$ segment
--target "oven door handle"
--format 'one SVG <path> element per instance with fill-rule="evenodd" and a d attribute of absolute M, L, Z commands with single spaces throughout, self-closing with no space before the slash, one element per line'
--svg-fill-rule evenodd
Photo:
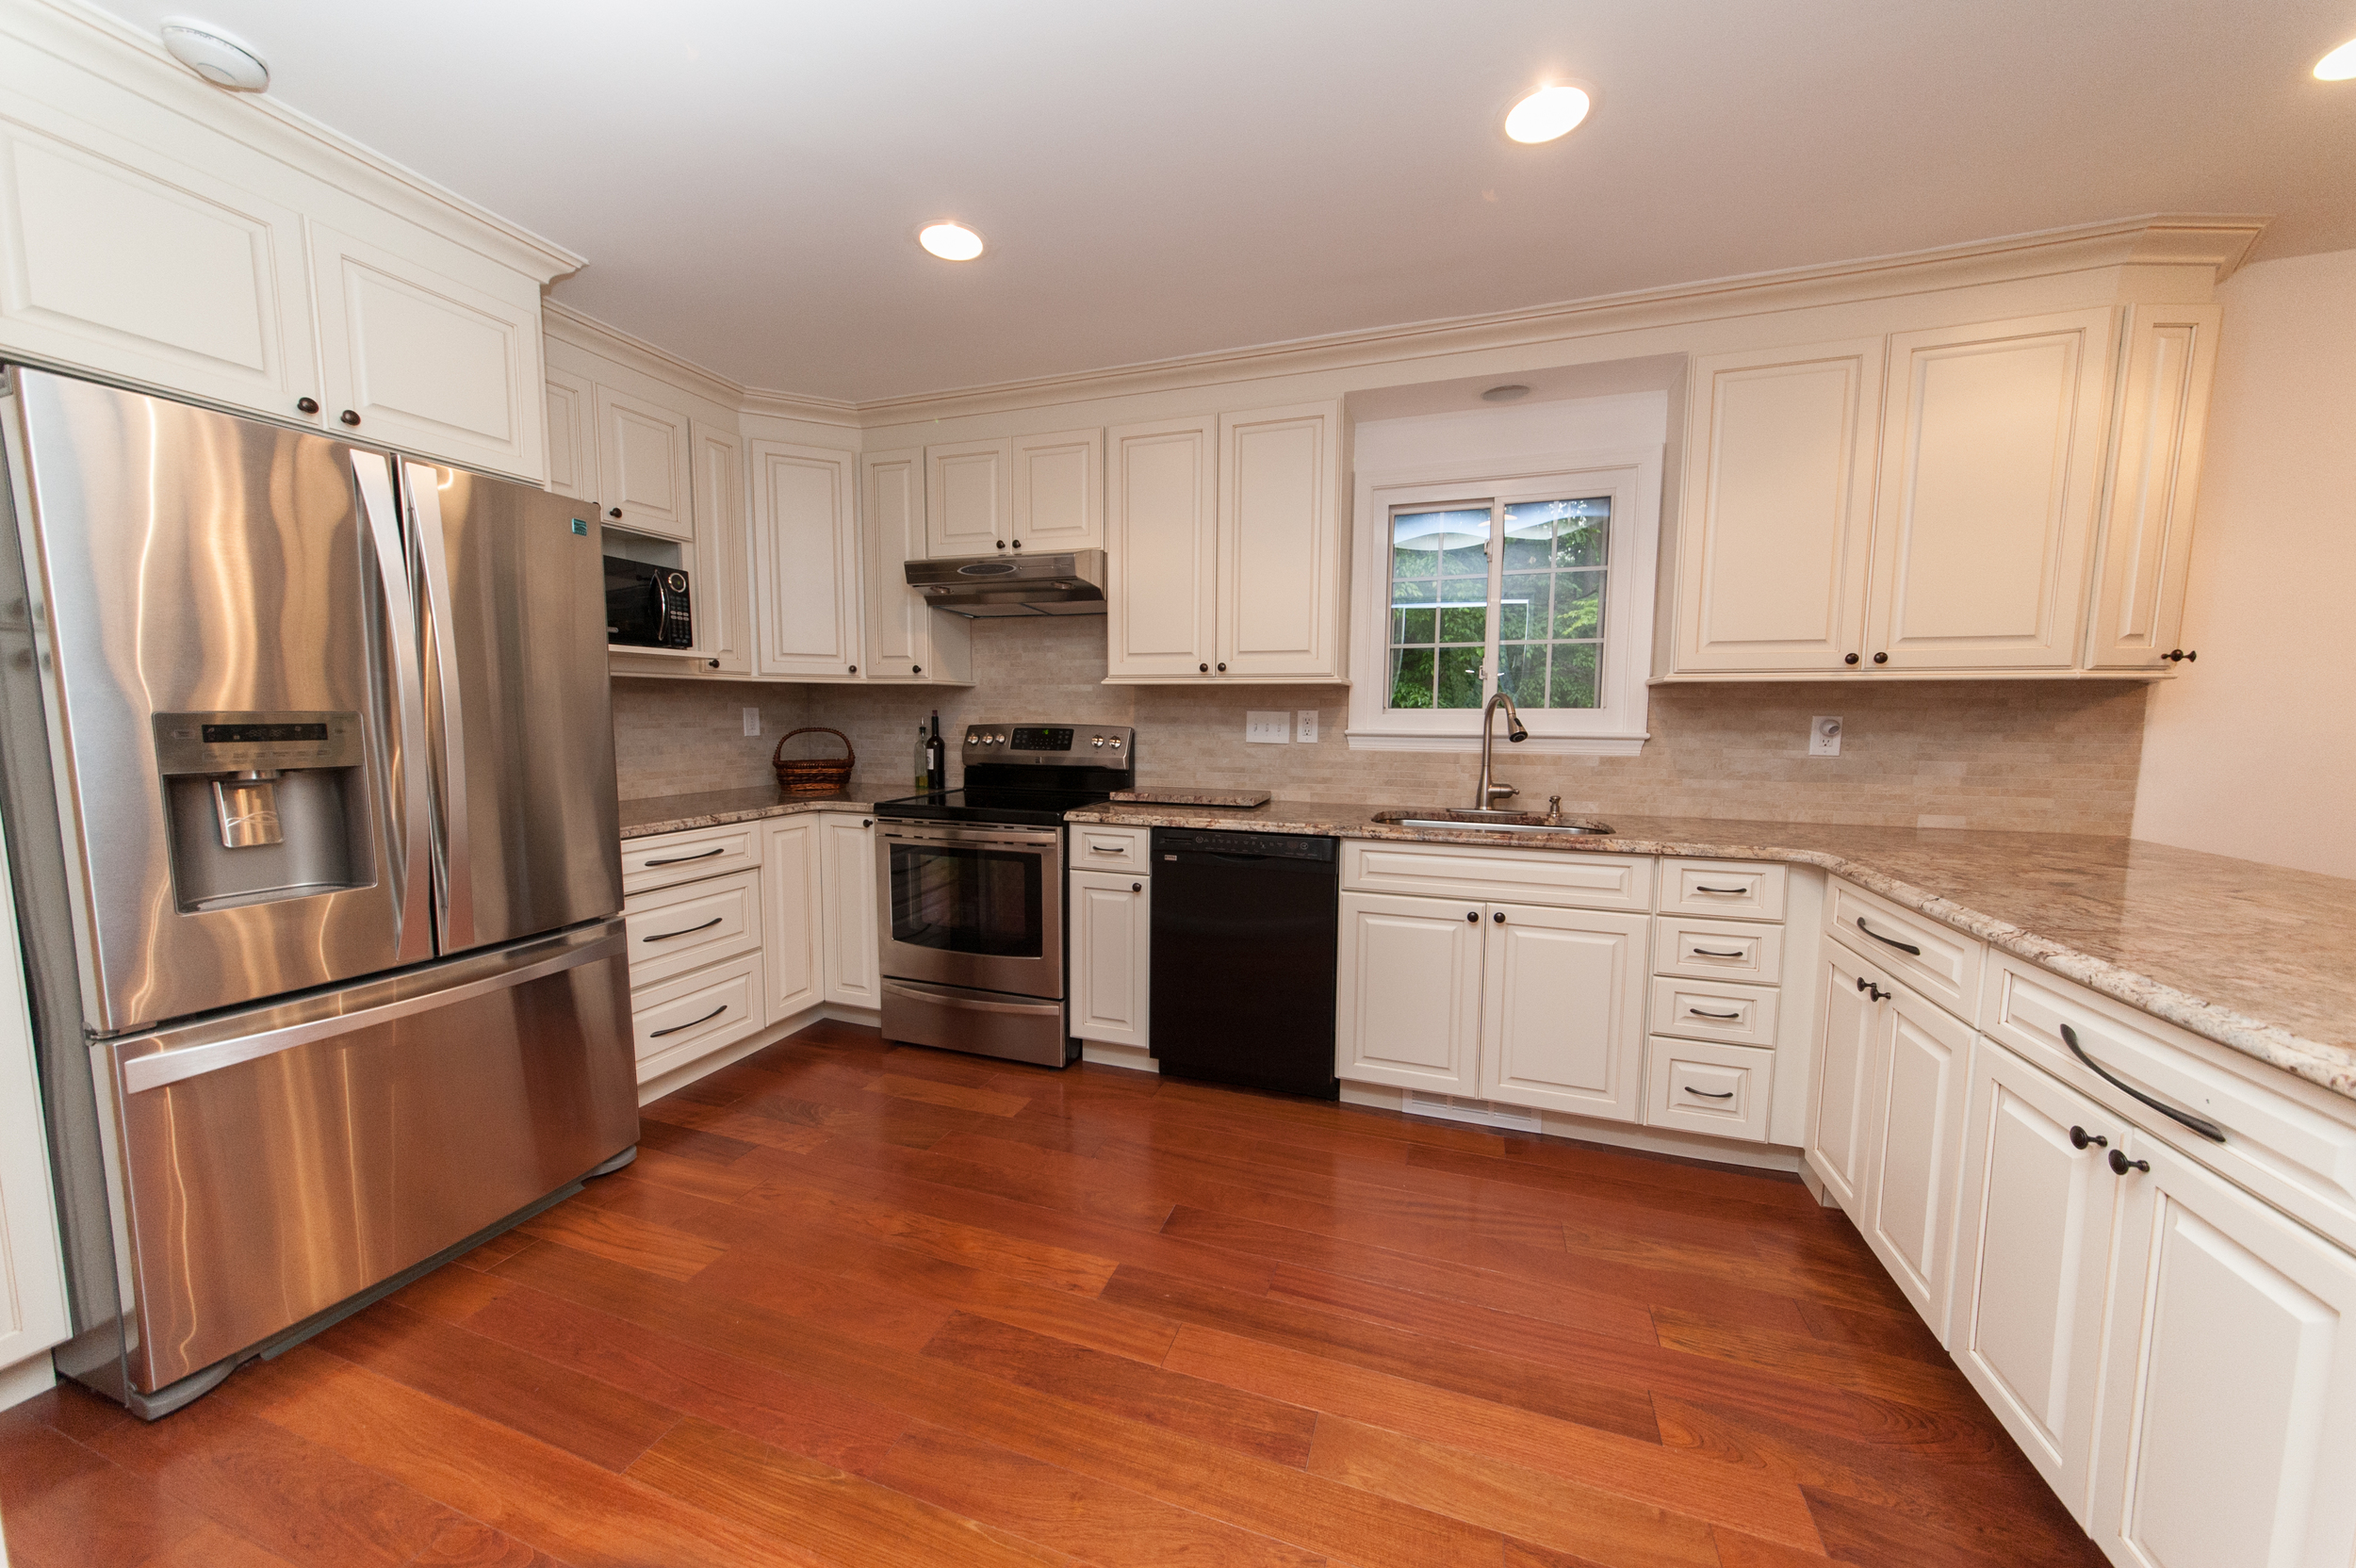
<path fill-rule="evenodd" d="M 911 987 L 904 982 L 885 981 L 883 991 L 909 1000 L 958 1010 L 988 1013 L 1031 1015 L 1060 1012 L 1061 1004 L 1057 1002 L 1008 1003 L 988 1002 Z"/>
<path fill-rule="evenodd" d="M 1052 829 L 1034 830 L 980 828 L 963 829 L 953 828 L 910 831 L 900 825 L 885 825 L 878 827 L 877 838 L 882 841 L 911 843 L 991 844 L 1031 849 L 1052 849 L 1060 846 L 1061 833 Z"/>

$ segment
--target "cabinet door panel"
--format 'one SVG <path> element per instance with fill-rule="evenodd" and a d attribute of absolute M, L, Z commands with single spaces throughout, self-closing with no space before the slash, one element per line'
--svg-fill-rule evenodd
<path fill-rule="evenodd" d="M 1150 879 L 1116 873 L 1074 873 L 1071 878 L 1072 992 L 1072 1029 L 1075 1037 L 1141 1047 L 1149 1046 Z"/>
<path fill-rule="evenodd" d="M 690 427 L 695 547 L 692 605 L 697 652 L 704 656 L 693 666 L 696 671 L 723 675 L 749 675 L 752 667 L 749 616 L 749 526 L 745 510 L 743 443 L 737 434 L 695 421 Z"/>
<path fill-rule="evenodd" d="M 764 825 L 761 877 L 763 889 L 763 958 L 765 1022 L 779 1022 L 822 1002 L 825 977 L 820 938 L 824 921 L 821 819 L 816 813 L 775 820 Z"/>
<path fill-rule="evenodd" d="M 925 455 L 919 448 L 860 454 L 866 587 L 866 676 L 870 678 L 911 678 L 929 655 L 927 625 L 936 613 L 906 581 L 905 562 L 924 558 L 926 548 L 926 511 Z M 935 553 L 957 553 L 939 547 Z"/>
<path fill-rule="evenodd" d="M 1875 1089 L 1868 1196 L 1860 1231 L 1934 1332 L 1945 1343 L 1965 1071 L 1971 1038 L 1970 1028 L 1901 986 L 1877 1005 Z"/>
<path fill-rule="evenodd" d="M 1467 1096 L 1477 1093 L 1481 973 L 1481 906 L 1452 901 L 1357 893 L 1341 894 L 1337 1021 L 1338 1077 Z"/>
<path fill-rule="evenodd" d="M 1674 657 L 1677 673 L 1840 670 L 1862 636 L 1875 438 L 1880 409 L 1883 341 L 1874 337 L 1699 359 L 1693 368 L 1690 427 L 1700 432 L 1690 449 L 1676 565 L 1678 611 Z"/>
<path fill-rule="evenodd" d="M 1109 675 L 1115 678 L 1200 677 L 1213 660 L 1216 533 L 1214 478 L 1216 421 L 1206 418 L 1114 429 L 1109 435 L 1112 476 L 1107 530 Z"/>
<path fill-rule="evenodd" d="M 924 469 L 915 487 L 922 525 L 911 542 L 918 550 L 907 559 L 989 555 L 1006 549 L 1013 535 L 1009 528 L 1013 513 L 1013 463 L 1011 443 L 1000 440 L 925 448 L 923 452 Z"/>
<path fill-rule="evenodd" d="M 1093 429 L 1015 438 L 1013 444 L 1013 500 L 1012 535 L 1028 552 L 1069 551 L 1104 547 L 1103 431 Z"/>
<path fill-rule="evenodd" d="M 2107 1148 L 2119 1146 L 2126 1129 L 2101 1108 L 1986 1038 L 1974 1040 L 1953 1309 L 1955 1360 L 2080 1523 L 2086 1518 L 2102 1315 L 2118 1181 L 2103 1162 Z M 2075 1145 L 2071 1129 L 2104 1142 Z"/>
<path fill-rule="evenodd" d="M 1890 670 L 2071 668 L 2078 655 L 2091 532 L 2105 454 L 2113 312 L 2096 308 L 2066 315 L 1899 335 L 1892 337 L 1867 628 L 1868 659 L 1886 652 Z"/>
<path fill-rule="evenodd" d="M 551 367 L 545 371 L 548 466 L 548 486 L 551 491 L 595 504 L 598 496 L 596 441 L 595 386 L 587 378 Z"/>
<path fill-rule="evenodd" d="M 1869 1154 L 1868 1119 L 1873 1094 L 1877 1004 L 1867 997 L 1859 981 L 1887 987 L 1887 975 L 1829 944 L 1823 972 L 1816 1094 L 1808 1135 L 1807 1155 L 1812 1168 L 1853 1219 L 1862 1219 Z"/>
<path fill-rule="evenodd" d="M 311 230 L 326 411 L 332 419 L 347 409 L 360 416 L 353 434 L 433 457 L 545 482 L 546 457 L 542 443 L 546 385 L 541 365 L 538 297 L 519 275 L 515 298 L 495 296 L 375 246 L 315 223 Z"/>
<path fill-rule="evenodd" d="M 2356 1548 L 2356 1260 L 2139 1132 L 2128 1150 L 2151 1168 L 2123 1176 L 2091 1534 L 2115 1562 L 2170 1568 L 2345 1568 Z"/>
<path fill-rule="evenodd" d="M 692 543 L 694 538 L 689 417 L 600 385 L 596 393 L 600 503 L 609 510 L 607 520 L 621 528 Z"/>
<path fill-rule="evenodd" d="M 1230 676 L 1339 678 L 1338 408 L 1332 404 L 1312 404 L 1220 417 L 1219 539 L 1219 657 Z"/>
<path fill-rule="evenodd" d="M 848 452 L 757 440 L 751 447 L 755 573 L 754 607 L 757 668 L 761 675 L 836 677 L 857 674 L 861 663 L 859 560 L 852 489 L 858 459 Z"/>
<path fill-rule="evenodd" d="M 2159 656 L 2179 645 L 2205 420 L 2221 316 L 2221 307 L 2137 305 L 2129 310 L 2119 430 L 2098 564 L 2095 605 L 2087 633 L 2086 662 L 2089 668 L 2154 669 L 2165 667 Z"/>
<path fill-rule="evenodd" d="M 877 872 L 872 819 L 831 813 L 819 815 L 824 858 L 821 866 L 823 982 L 826 1002 L 870 1008 L 879 1006 Z"/>
<path fill-rule="evenodd" d="M 1483 1098 L 1575 1114 L 1633 1121 L 1641 1113 L 1649 917 L 1493 904 L 1483 911 L 1486 933 L 1481 1013 L 1481 1091 Z"/>
<path fill-rule="evenodd" d="M 319 370 L 310 326 L 301 219 L 294 211 L 91 126 L 75 125 L 76 147 L 12 120 L 0 125 L 0 320 L 15 349 L 295 420 L 298 397 L 320 395 Z M 19 100 L 17 112 L 43 114 L 38 106 Z"/>

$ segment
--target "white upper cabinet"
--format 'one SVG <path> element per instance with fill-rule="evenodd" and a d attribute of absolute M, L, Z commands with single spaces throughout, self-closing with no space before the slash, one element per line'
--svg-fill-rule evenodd
<path fill-rule="evenodd" d="M 1204 417 L 1113 428 L 1107 435 L 1110 485 L 1107 522 L 1108 676 L 1112 679 L 1159 679 L 1210 675 L 1216 638 L 1217 498 L 1214 485 L 1219 421 Z"/>
<path fill-rule="evenodd" d="M 936 611 L 906 581 L 906 562 L 926 558 L 927 543 L 928 493 L 942 472 L 929 459 L 942 449 L 863 452 L 859 460 L 863 525 L 866 655 L 863 678 L 873 679 L 961 682 L 971 679 L 971 622 L 965 617 Z M 974 470 L 960 463 L 949 465 L 949 473 L 970 479 Z"/>
<path fill-rule="evenodd" d="M 608 523 L 623 529 L 691 543 L 695 538 L 688 416 L 601 384 L 596 391 L 596 417 L 599 484 L 598 500 Z"/>
<path fill-rule="evenodd" d="M 1636 1120 L 1642 1090 L 1649 916 L 1491 904 L 1482 912 L 1485 928 L 1479 1095 L 1489 1100 L 1604 1119 Z"/>
<path fill-rule="evenodd" d="M 1090 429 L 1018 437 L 1011 442 L 1012 500 L 1009 544 L 1031 553 L 1065 552 L 1104 547 L 1104 432 Z"/>
<path fill-rule="evenodd" d="M 511 290 L 498 295 L 428 269 L 388 250 L 314 222 L 310 231 L 320 354 L 322 402 L 334 429 L 418 453 L 529 478 L 543 480 L 545 400 L 538 289 L 530 280 L 515 274 Z"/>
<path fill-rule="evenodd" d="M 2119 423 L 2084 661 L 2089 668 L 2137 670 L 2163 668 L 2166 655 L 2177 649 L 2186 588 L 2200 464 L 2221 314 L 2217 306 L 2129 306 Z"/>
<path fill-rule="evenodd" d="M 1675 554 L 1675 613 L 1662 619 L 1674 631 L 1674 668 L 1679 672 L 1833 672 L 1857 652 L 1862 631 L 1873 500 L 1873 450 L 1879 426 L 1884 341 L 1869 338 L 1697 358 L 1689 372 L 1688 446 Z"/>
<path fill-rule="evenodd" d="M 302 218 L 292 207 L 11 94 L 0 130 L 0 329 L 16 351 L 171 388 L 286 419 L 319 420 L 322 387 L 311 321 Z M 42 134 L 41 121 L 59 126 L 72 139 Z"/>
<path fill-rule="evenodd" d="M 915 558 L 976 556 L 1011 552 L 1013 504 L 1013 458 L 1010 441 L 991 440 L 924 448 L 915 483 L 921 527 Z"/>
<path fill-rule="evenodd" d="M 1891 338 L 1866 635 L 1868 661 L 1896 670 L 2070 669 L 2078 659 L 2091 536 L 2100 500 L 2108 426 L 2113 311 L 2095 309 L 2063 315 L 1896 335 Z"/>
<path fill-rule="evenodd" d="M 747 676 L 752 670 L 749 580 L 749 531 L 745 512 L 743 442 L 736 433 L 695 420 L 690 426 L 693 499 L 696 544 L 690 598 L 700 672 Z"/>
<path fill-rule="evenodd" d="M 1327 402 L 1220 416 L 1219 424 L 1218 565 L 1218 672 L 1233 677 L 1339 678 L 1346 655 L 1342 644 L 1340 408 Z"/>
<path fill-rule="evenodd" d="M 548 488 L 553 492 L 595 504 L 598 498 L 598 484 L 594 384 L 587 378 L 550 365 L 545 371 L 548 455 Z"/>
<path fill-rule="evenodd" d="M 859 540 L 855 520 L 856 453 L 758 440 L 750 447 L 755 577 L 755 669 L 759 675 L 812 678 L 855 676 L 861 663 Z"/>

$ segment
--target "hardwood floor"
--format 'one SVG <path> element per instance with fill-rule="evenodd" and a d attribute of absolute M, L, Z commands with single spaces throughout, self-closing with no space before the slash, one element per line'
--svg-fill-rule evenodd
<path fill-rule="evenodd" d="M 15 1568 L 766 1564 L 1311 1568 L 1790 1568 L 1828 1560 L 1914 1568 L 2093 1568 L 2101 1561 L 1835 1212 L 1818 1209 L 1796 1182 L 1080 1066 L 1059 1073 L 882 1044 L 873 1031 L 821 1023 L 648 1108 L 636 1165 L 152 1427 L 73 1388 L 0 1414 L 0 1511 Z"/>

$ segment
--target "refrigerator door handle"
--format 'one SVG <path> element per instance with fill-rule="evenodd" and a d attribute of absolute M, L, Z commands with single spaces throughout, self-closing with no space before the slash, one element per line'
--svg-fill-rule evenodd
<path fill-rule="evenodd" d="M 174 1048 L 171 1043 L 173 1033 L 220 1033 L 220 1021 L 163 1034 L 121 1048 L 154 1047 L 145 1054 L 123 1057 L 121 1070 L 124 1093 L 137 1094 L 272 1055 L 313 1042 L 375 1027 L 474 997 L 486 995 L 626 953 L 626 945 L 617 921 L 610 933 L 588 941 L 569 938 L 560 950 L 548 955 L 544 945 L 510 956 L 490 972 L 454 986 L 422 987 L 408 995 L 352 1011 Z"/>
<path fill-rule="evenodd" d="M 399 958 L 405 962 L 432 956 L 429 807 L 425 785 L 427 754 L 416 612 L 387 459 L 382 453 L 354 449 L 349 451 L 386 604 L 386 631 L 392 653 L 389 676 L 397 705 L 398 752 L 390 767 L 398 789 L 401 826 Z"/>
<path fill-rule="evenodd" d="M 432 663 L 439 690 L 441 847 L 440 873 L 444 890 L 442 948 L 447 954 L 476 946 L 466 788 L 465 732 L 451 593 L 436 470 L 427 465 L 404 463 L 402 472 L 423 581 Z"/>

